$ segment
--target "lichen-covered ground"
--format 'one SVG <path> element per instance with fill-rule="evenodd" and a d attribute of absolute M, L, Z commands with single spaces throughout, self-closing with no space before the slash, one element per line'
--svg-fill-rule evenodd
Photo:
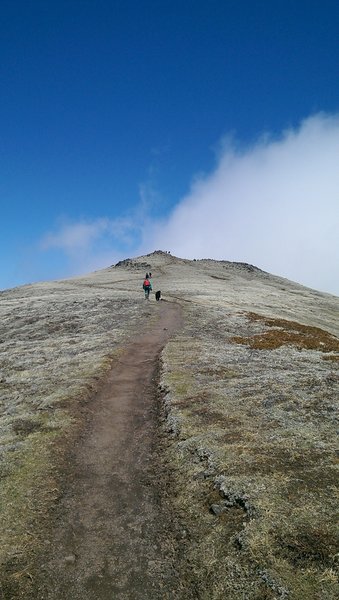
<path fill-rule="evenodd" d="M 86 406 L 119 353 L 122 345 L 140 326 L 140 318 L 145 309 L 139 280 L 127 276 L 131 290 L 126 289 L 123 275 L 112 277 L 109 272 L 75 280 L 36 284 L 2 292 L 0 296 L 0 351 L 0 524 L 1 534 L 0 557 L 0 598 L 10 580 L 10 590 L 23 587 L 31 575 L 26 557 L 39 545 L 39 532 L 49 521 L 49 510 L 60 496 L 60 473 L 63 469 L 66 450 L 87 418 Z M 12 597 L 14 591 L 3 597 Z"/>
<path fill-rule="evenodd" d="M 162 381 L 167 417 L 167 427 L 173 438 L 169 451 L 171 461 L 180 475 L 181 484 L 174 504 L 187 520 L 187 537 L 183 542 L 189 562 L 194 567 L 190 577 L 196 586 L 198 597 L 225 598 L 337 598 L 336 557 L 338 550 L 336 513 L 337 507 L 336 401 L 338 397 L 338 374 L 335 363 L 327 360 L 325 352 L 298 348 L 289 342 L 273 350 L 252 348 L 249 341 L 271 329 L 241 313 L 232 315 L 227 311 L 189 307 L 184 332 L 169 344 L 163 354 L 164 367 Z M 280 321 L 275 332 L 280 336 L 282 325 Z"/>
<path fill-rule="evenodd" d="M 156 290 L 160 288 L 165 299 L 182 305 L 184 327 L 168 343 L 161 356 L 160 386 L 162 407 L 162 454 L 172 488 L 164 490 L 180 533 L 177 537 L 178 575 L 183 581 L 181 598 L 260 600 L 284 599 L 333 600 L 338 596 L 337 565 L 338 554 L 336 478 L 338 457 L 335 436 L 337 422 L 339 335 L 339 299 L 273 276 L 249 265 L 211 261 L 186 261 L 158 252 L 79 279 L 28 286 L 0 294 L 2 363 L 1 368 L 1 510 L 3 541 L 0 558 L 5 578 L 30 579 L 29 568 L 22 570 L 23 559 L 38 543 L 37 527 L 48 521 L 49 512 L 58 495 L 58 477 L 63 468 L 60 441 L 71 439 L 86 413 L 86 404 L 128 338 L 158 316 L 142 297 L 141 283 L 145 270 L 152 270 Z"/>

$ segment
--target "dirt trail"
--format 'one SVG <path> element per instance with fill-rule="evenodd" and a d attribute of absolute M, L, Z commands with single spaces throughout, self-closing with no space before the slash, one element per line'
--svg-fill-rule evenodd
<path fill-rule="evenodd" d="M 160 319 L 146 334 L 142 332 L 126 346 L 119 361 L 112 370 L 103 388 L 93 402 L 93 416 L 87 429 L 74 450 L 74 458 L 69 466 L 68 485 L 57 511 L 57 527 L 48 541 L 51 549 L 46 556 L 46 563 L 42 565 L 34 593 L 36 599 L 73 600 L 86 598 L 90 600 L 135 599 L 160 599 L 177 597 L 175 590 L 179 580 L 174 569 L 175 542 L 169 516 L 163 508 L 159 493 L 161 476 L 157 469 L 157 448 L 153 446 L 157 431 L 157 413 L 155 406 L 157 360 L 160 352 L 173 332 L 180 326 L 180 310 L 178 305 L 162 302 L 160 308 Z"/>

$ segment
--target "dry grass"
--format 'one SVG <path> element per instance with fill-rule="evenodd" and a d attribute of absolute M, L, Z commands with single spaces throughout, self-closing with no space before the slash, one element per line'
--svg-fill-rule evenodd
<path fill-rule="evenodd" d="M 0 560 L 0 597 L 12 598 L 23 595 L 30 571 L 30 558 L 43 544 L 49 511 L 59 495 L 59 481 L 68 447 L 72 443 L 87 414 L 87 402 L 91 399 L 114 360 L 118 357 L 122 342 L 138 329 L 141 315 L 145 319 L 153 319 L 152 312 L 143 303 L 142 290 L 119 289 L 114 283 L 111 271 L 96 276 L 63 282 L 54 282 L 19 288 L 1 293 L 0 298 L 1 327 L 0 336 L 1 359 L 0 364 L 0 519 L 1 537 Z M 129 283 L 130 287 L 137 285 L 142 276 L 141 269 Z"/>
<path fill-rule="evenodd" d="M 11 290 L 0 295 L 2 360 L 0 368 L 1 515 L 2 543 L 0 554 L 3 598 L 18 598 L 30 573 L 28 556 L 44 542 L 41 537 L 48 514 L 59 493 L 59 478 L 67 446 L 75 437 L 87 410 L 87 404 L 127 338 L 156 315 L 157 305 L 143 302 L 141 284 L 144 271 L 152 269 L 156 289 L 161 289 L 164 297 L 182 302 L 185 318 L 184 330 L 166 346 L 162 356 L 161 390 L 163 396 L 165 436 L 164 458 L 172 475 L 172 500 L 176 516 L 186 532 L 178 539 L 181 577 L 193 597 L 205 599 L 264 600 L 337 599 L 336 556 L 338 549 L 334 516 L 337 509 L 336 406 L 339 389 L 338 370 L 339 300 L 264 273 L 248 265 L 210 261 L 185 261 L 159 252 L 77 280 L 39 284 Z"/>
<path fill-rule="evenodd" d="M 262 349 L 273 350 L 285 345 L 292 345 L 299 349 L 317 350 L 323 352 L 339 352 L 339 339 L 318 327 L 312 327 L 284 319 L 278 319 L 268 318 L 249 311 L 246 315 L 251 322 L 260 322 L 270 328 L 269 330 L 247 337 L 234 336 L 231 340 L 233 342 L 248 345 L 254 349 Z M 327 357 L 333 360 L 338 360 L 338 355 L 331 357 Z"/>
<path fill-rule="evenodd" d="M 336 561 L 339 548 L 335 518 L 337 504 L 336 489 L 337 480 L 336 435 L 336 404 L 339 388 L 339 379 L 335 361 L 323 361 L 324 352 L 337 352 L 339 339 L 319 327 L 303 325 L 292 319 L 265 317 L 253 312 L 223 309 L 216 302 L 185 303 L 185 329 L 177 339 L 170 342 L 163 354 L 163 372 L 162 383 L 173 442 L 170 459 L 180 484 L 175 501 L 175 507 L 187 524 L 188 538 L 183 544 L 183 551 L 195 569 L 193 577 L 197 586 L 197 598 L 245 598 L 249 599 L 280 598 L 317 600 L 324 597 L 333 600 L 337 597 Z M 194 360 L 186 354 L 186 348 L 194 348 Z"/>

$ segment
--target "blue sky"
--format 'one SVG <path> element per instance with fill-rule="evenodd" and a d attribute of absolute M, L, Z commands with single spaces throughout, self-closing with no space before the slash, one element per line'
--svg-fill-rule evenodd
<path fill-rule="evenodd" d="M 161 248 L 189 258 L 211 257 L 250 262 L 266 270 L 339 295 L 338 251 L 339 211 L 339 3 L 334 0 L 223 0 L 116 1 L 100 0 L 2 0 L 0 18 L 0 105 L 1 288 L 37 281 L 74 275 L 109 265 L 122 258 Z"/>

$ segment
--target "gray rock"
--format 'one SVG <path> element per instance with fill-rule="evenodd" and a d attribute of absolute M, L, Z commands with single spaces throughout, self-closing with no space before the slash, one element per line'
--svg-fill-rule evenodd
<path fill-rule="evenodd" d="M 216 504 L 212 504 L 210 507 L 210 512 L 216 516 L 220 516 L 223 513 L 227 511 L 227 507 L 224 505 Z"/>
<path fill-rule="evenodd" d="M 76 559 L 76 556 L 73 554 L 66 556 L 64 560 L 65 564 L 71 565 L 75 563 Z"/>

